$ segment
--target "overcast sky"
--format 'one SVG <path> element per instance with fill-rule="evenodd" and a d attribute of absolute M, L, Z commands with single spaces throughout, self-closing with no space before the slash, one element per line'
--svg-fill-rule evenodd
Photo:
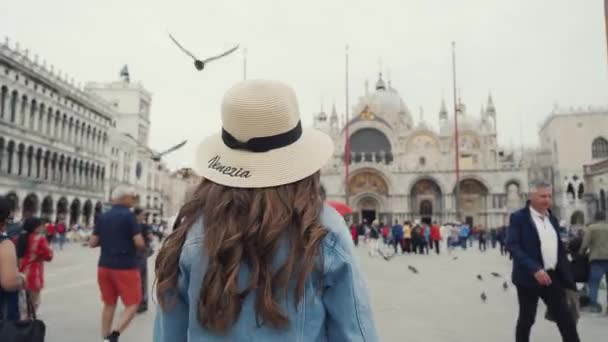
<path fill-rule="evenodd" d="M 161 149 L 184 138 L 190 141 L 187 147 L 167 159 L 171 167 L 181 167 L 191 164 L 195 147 L 202 138 L 220 129 L 220 104 L 223 93 L 232 84 L 242 79 L 242 53 L 237 53 L 197 73 L 190 60 L 173 46 L 166 34 L 167 28 L 185 45 L 202 57 L 216 53 L 237 43 L 248 49 L 248 78 L 276 78 L 292 84 L 297 92 L 305 125 L 312 123 L 312 112 L 318 112 L 323 102 L 327 111 L 334 100 L 340 113 L 344 111 L 344 45 L 350 44 L 351 105 L 363 93 L 365 78 L 373 85 L 378 77 L 379 59 L 417 121 L 420 107 L 424 108 L 424 119 L 435 126 L 442 95 L 451 103 L 451 67 L 450 42 L 457 42 L 458 86 L 471 114 L 476 116 L 491 90 L 497 109 L 499 142 L 507 147 L 520 145 L 520 136 L 528 146 L 537 143 L 537 127 L 557 103 L 564 107 L 608 106 L 608 71 L 602 0 L 542 0 L 326 0 L 290 1 L 286 0 L 152 1 L 0 0 L 0 36 L 6 35 L 81 82 L 117 80 L 122 65 L 129 64 L 132 80 L 140 81 L 153 93 L 151 147 Z"/>

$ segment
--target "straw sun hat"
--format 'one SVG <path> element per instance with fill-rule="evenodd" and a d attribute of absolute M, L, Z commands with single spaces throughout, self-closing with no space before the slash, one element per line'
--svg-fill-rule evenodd
<path fill-rule="evenodd" d="M 332 141 L 326 134 L 314 129 L 302 129 L 297 99 L 292 88 L 281 82 L 265 80 L 249 80 L 238 83 L 228 90 L 224 96 L 221 109 L 222 115 L 222 132 L 206 138 L 198 148 L 195 160 L 195 169 L 202 177 L 226 186 L 242 188 L 256 188 L 277 186 L 292 183 L 305 178 L 320 170 L 333 154 L 334 147 Z"/>

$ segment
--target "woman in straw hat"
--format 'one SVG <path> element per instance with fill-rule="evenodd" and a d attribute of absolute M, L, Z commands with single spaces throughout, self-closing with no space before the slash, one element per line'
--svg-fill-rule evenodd
<path fill-rule="evenodd" d="M 240 82 L 227 92 L 222 103 L 222 132 L 203 141 L 197 153 L 195 168 L 204 178 L 191 198 L 180 211 L 179 226 L 167 239 L 160 251 L 156 263 L 156 292 L 160 306 L 155 324 L 154 341 L 377 341 L 377 335 L 361 270 L 353 254 L 352 243 L 342 217 L 332 208 L 323 204 L 320 194 L 320 170 L 334 152 L 330 137 L 316 130 L 302 129 L 296 96 L 291 88 L 279 82 L 258 80 Z"/>

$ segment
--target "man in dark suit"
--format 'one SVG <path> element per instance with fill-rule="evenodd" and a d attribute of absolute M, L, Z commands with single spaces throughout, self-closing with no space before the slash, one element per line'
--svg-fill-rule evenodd
<path fill-rule="evenodd" d="M 559 238 L 558 230 L 559 226 L 558 222 L 549 209 L 552 203 L 551 187 L 548 183 L 540 181 L 531 184 L 529 200 L 525 207 L 511 214 L 507 235 L 507 247 L 513 256 L 513 264 L 512 281 L 517 288 L 519 307 L 519 314 L 516 330 L 516 342 L 529 342 L 531 329 L 535 321 L 539 297 L 543 300 L 556 322 L 564 342 L 580 342 L 574 318 L 567 305 L 565 294 L 566 289 L 577 290 L 569 265 L 564 246 Z"/>

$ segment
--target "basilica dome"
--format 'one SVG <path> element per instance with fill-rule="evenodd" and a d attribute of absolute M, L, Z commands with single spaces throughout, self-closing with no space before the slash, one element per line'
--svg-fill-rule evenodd
<path fill-rule="evenodd" d="M 391 86 L 390 82 L 385 82 L 380 74 L 375 87 L 375 91 L 371 93 L 366 93 L 366 96 L 360 98 L 358 103 L 355 108 L 355 112 L 365 118 L 382 117 L 387 121 L 392 123 L 396 123 L 400 121 L 411 126 L 412 120 L 410 116 L 409 111 L 403 100 L 397 91 Z"/>

